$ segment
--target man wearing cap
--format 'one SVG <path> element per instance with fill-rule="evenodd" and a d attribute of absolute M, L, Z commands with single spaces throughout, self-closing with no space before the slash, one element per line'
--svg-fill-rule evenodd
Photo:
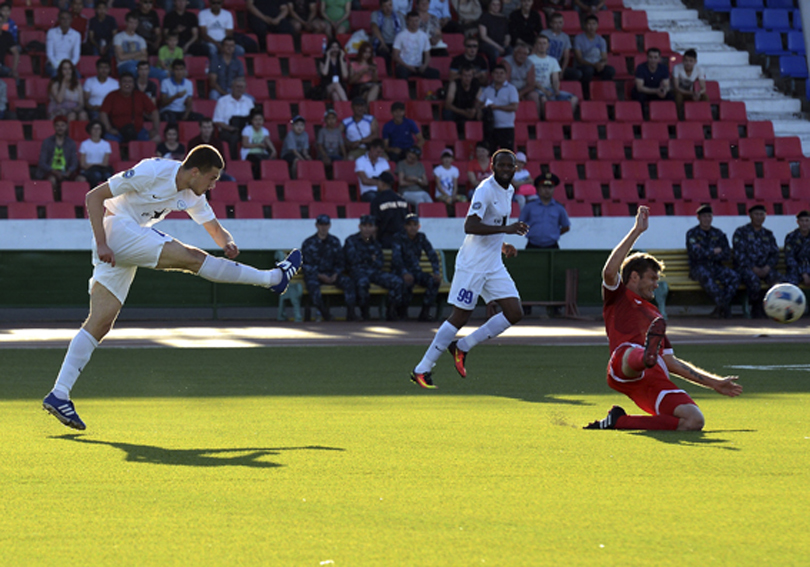
<path fill-rule="evenodd" d="M 48 179 L 54 190 L 58 188 L 63 180 L 72 180 L 78 172 L 78 149 L 76 143 L 68 137 L 68 122 L 66 116 L 55 116 L 53 122 L 54 134 L 42 141 L 36 175 L 36 179 Z"/>
<path fill-rule="evenodd" d="M 407 150 L 404 160 L 399 161 L 396 167 L 396 172 L 398 176 L 399 188 L 400 193 L 405 200 L 417 210 L 420 203 L 429 203 L 433 201 L 430 195 L 427 191 L 428 185 L 428 180 L 424 165 L 419 159 L 421 157 L 421 153 L 418 147 L 414 146 Z"/>
<path fill-rule="evenodd" d="M 344 252 L 348 270 L 356 289 L 357 301 L 360 307 L 362 320 L 369 320 L 370 298 L 369 287 L 372 282 L 388 290 L 388 297 L 387 320 L 392 321 L 396 319 L 399 308 L 402 302 L 403 284 L 402 278 L 392 273 L 382 272 L 383 258 L 383 250 L 375 235 L 377 230 L 374 215 L 363 215 L 360 220 L 360 231 L 348 237 L 344 245 Z"/>
<path fill-rule="evenodd" d="M 368 109 L 368 102 L 362 97 L 356 97 L 351 101 L 352 115 L 344 119 L 341 124 L 346 140 L 346 147 L 348 154 L 348 159 L 356 160 L 366 152 L 368 144 L 379 136 L 379 127 L 376 118 L 372 115 L 367 113 Z"/>
<path fill-rule="evenodd" d="M 383 141 L 378 138 L 371 141 L 367 153 L 357 158 L 355 162 L 355 171 L 358 177 L 360 196 L 360 200 L 366 202 L 372 202 L 376 197 L 378 192 L 383 190 L 384 183 L 380 180 L 380 176 L 385 172 L 390 172 L 390 166 L 388 161 L 384 156 Z M 389 185 L 394 185 L 392 181 Z"/>
<path fill-rule="evenodd" d="M 415 146 L 421 150 L 425 142 L 420 129 L 416 123 L 411 119 L 405 117 L 405 103 L 398 101 L 391 105 L 392 120 L 386 123 L 383 127 L 382 135 L 385 145 L 385 150 L 391 160 L 396 162 L 404 158 L 407 150 Z"/>
<path fill-rule="evenodd" d="M 331 315 L 323 300 L 321 289 L 321 285 L 333 285 L 342 289 L 347 307 L 347 321 L 355 320 L 356 293 L 352 279 L 344 273 L 345 267 L 344 253 L 339 239 L 329 233 L 331 226 L 331 218 L 325 214 L 320 214 L 316 220 L 317 233 L 309 237 L 303 242 L 302 249 L 304 260 L 302 265 L 305 284 L 314 306 L 319 310 L 324 321 L 331 321 Z"/>
<path fill-rule="evenodd" d="M 507 74 L 506 67 L 502 64 L 497 64 L 492 71 L 492 83 L 480 91 L 479 102 L 485 113 L 488 109 L 492 114 L 490 146 L 495 149 L 503 148 L 513 150 L 514 146 L 516 112 L 519 105 L 519 95 L 517 89 L 506 80 Z M 487 123 L 485 119 L 485 130 L 487 130 Z"/>
<path fill-rule="evenodd" d="M 404 229 L 393 238 L 391 272 L 397 274 L 404 280 L 402 305 L 398 314 L 401 320 L 407 319 L 407 311 L 412 299 L 414 285 L 419 285 L 425 288 L 422 306 L 418 319 L 420 321 L 432 321 L 431 308 L 435 305 L 438 295 L 438 291 L 442 280 L 438 255 L 424 233 L 419 231 L 420 227 L 419 218 L 416 214 L 412 213 L 406 216 Z M 432 273 L 424 272 L 421 266 L 421 257 L 424 252 L 431 264 Z"/>
<path fill-rule="evenodd" d="M 796 285 L 810 286 L 810 212 L 803 210 L 796 215 L 798 228 L 786 235 L 784 248 L 787 271 L 787 280 Z"/>
<path fill-rule="evenodd" d="M 738 288 L 740 281 L 740 276 L 735 270 L 723 264 L 731 259 L 731 250 L 727 237 L 723 231 L 712 226 L 713 212 L 710 205 L 704 204 L 699 207 L 696 213 L 699 224 L 689 230 L 686 234 L 686 245 L 689 261 L 689 277 L 698 282 L 716 305 L 715 313 L 721 318 L 729 318 L 731 314 L 730 304 Z"/>
<path fill-rule="evenodd" d="M 779 258 L 779 249 L 772 232 L 763 226 L 766 216 L 766 211 L 764 205 L 758 204 L 751 207 L 748 212 L 751 222 L 736 229 L 733 235 L 734 267 L 740 276 L 741 283 L 746 287 L 752 318 L 765 318 L 762 303 L 762 296 L 761 283 L 764 282 L 769 286 L 783 281 L 783 277 L 776 269 Z"/>
<path fill-rule="evenodd" d="M 519 219 L 530 227 L 526 236 L 528 240 L 526 249 L 559 249 L 558 241 L 561 235 L 567 233 L 570 229 L 570 221 L 563 205 L 553 199 L 554 188 L 560 180 L 551 174 L 542 174 L 535 179 L 535 185 L 539 198 L 528 202 L 521 212 Z"/>
<path fill-rule="evenodd" d="M 346 159 L 347 155 L 342 129 L 338 126 L 336 110 L 329 108 L 324 115 L 324 125 L 318 133 L 316 142 L 319 156 L 325 165 L 331 165 L 333 161 Z"/>
<path fill-rule="evenodd" d="M 297 163 L 300 161 L 306 161 L 311 159 L 309 134 L 305 130 L 306 125 L 305 120 L 302 116 L 296 115 L 291 121 L 291 128 L 287 133 L 284 140 L 281 152 L 281 158 L 287 161 L 289 165 L 291 176 L 295 178 L 297 171 Z"/>
<path fill-rule="evenodd" d="M 384 249 L 391 248 L 394 236 L 403 229 L 405 218 L 409 212 L 409 205 L 393 188 L 395 183 L 393 175 L 388 171 L 381 174 L 379 178 L 380 190 L 371 203 L 371 214 L 375 217 L 377 226 L 376 238 Z"/>

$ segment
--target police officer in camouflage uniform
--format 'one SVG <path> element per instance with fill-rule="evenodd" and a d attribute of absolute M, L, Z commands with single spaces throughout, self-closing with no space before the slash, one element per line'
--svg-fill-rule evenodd
<path fill-rule="evenodd" d="M 796 285 L 810 286 L 810 212 L 803 210 L 796 215 L 798 228 L 787 235 L 785 239 L 784 249 L 787 271 L 787 281 Z"/>
<path fill-rule="evenodd" d="M 362 318 L 367 321 L 369 317 L 370 298 L 369 289 L 371 282 L 388 289 L 388 299 L 387 320 L 391 321 L 396 320 L 399 307 L 402 303 L 403 289 L 403 279 L 395 274 L 382 272 L 383 260 L 383 252 L 382 247 L 376 239 L 376 219 L 371 215 L 363 215 L 360 220 L 360 232 L 353 234 L 346 239 L 344 246 L 344 253 L 349 273 L 355 285 L 358 303 L 361 309 Z"/>
<path fill-rule="evenodd" d="M 757 204 L 751 207 L 748 212 L 751 222 L 736 229 L 733 236 L 734 266 L 741 278 L 741 283 L 746 287 L 752 318 L 765 318 L 762 304 L 761 282 L 765 282 L 769 286 L 782 281 L 783 277 L 776 269 L 779 257 L 779 249 L 772 231 L 763 227 L 766 216 L 765 206 Z"/>
<path fill-rule="evenodd" d="M 347 320 L 355 320 L 356 295 L 354 284 L 351 278 L 344 273 L 345 266 L 343 250 L 339 239 L 329 233 L 331 222 L 330 216 L 321 213 L 316 220 L 317 233 L 309 237 L 303 242 L 302 251 L 305 256 L 302 267 L 306 287 L 314 305 L 320 312 L 324 321 L 331 321 L 331 315 L 323 300 L 321 289 L 321 285 L 334 285 L 342 289 L 347 307 Z"/>
<path fill-rule="evenodd" d="M 414 285 L 420 285 L 425 287 L 422 309 L 418 318 L 419 321 L 433 321 L 430 313 L 431 307 L 436 303 L 439 287 L 442 280 L 438 255 L 424 233 L 419 232 L 420 227 L 419 218 L 416 214 L 411 213 L 406 216 L 404 229 L 394 237 L 392 248 L 392 272 L 402 277 L 404 285 L 403 302 L 399 313 L 400 319 L 407 319 L 407 310 L 411 301 Z M 432 273 L 422 271 L 420 263 L 421 257 L 423 252 L 427 255 L 432 267 Z"/>
<path fill-rule="evenodd" d="M 722 263 L 731 259 L 731 251 L 727 237 L 723 231 L 712 226 L 713 214 L 711 206 L 704 204 L 697 209 L 697 216 L 699 224 L 688 231 L 686 235 L 686 246 L 689 260 L 690 278 L 698 282 L 715 304 L 717 315 L 722 318 L 729 318 L 731 314 L 730 304 L 739 285 L 740 277 L 738 273 Z"/>

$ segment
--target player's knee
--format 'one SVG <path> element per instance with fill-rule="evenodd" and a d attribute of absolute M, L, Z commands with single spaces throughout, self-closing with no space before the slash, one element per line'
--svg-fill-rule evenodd
<path fill-rule="evenodd" d="M 705 421 L 704 416 L 701 415 L 697 416 L 691 417 L 684 419 L 681 423 L 682 429 L 686 431 L 701 431 L 705 425 Z"/>

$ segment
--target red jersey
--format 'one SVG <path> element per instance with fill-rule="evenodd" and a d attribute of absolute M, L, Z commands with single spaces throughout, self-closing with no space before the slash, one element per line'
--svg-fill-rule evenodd
<path fill-rule="evenodd" d="M 616 289 L 612 290 L 603 285 L 604 298 L 603 303 L 603 315 L 611 352 L 624 343 L 630 343 L 638 345 L 644 345 L 647 330 L 651 322 L 662 315 L 654 305 L 629 289 L 620 281 Z M 666 337 L 662 343 L 662 349 L 664 353 L 672 353 L 672 348 L 669 341 Z"/>
<path fill-rule="evenodd" d="M 129 98 L 122 95 L 120 89 L 111 92 L 106 96 L 99 111 L 107 113 L 110 122 L 114 128 L 119 130 L 128 124 L 132 124 L 135 128 L 136 132 L 143 128 L 144 118 L 144 114 L 153 112 L 156 108 L 149 98 L 142 92 L 135 89 Z"/>

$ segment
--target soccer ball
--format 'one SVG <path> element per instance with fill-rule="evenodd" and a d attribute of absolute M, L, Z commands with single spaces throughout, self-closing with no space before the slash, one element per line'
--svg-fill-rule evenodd
<path fill-rule="evenodd" d="M 799 319 L 804 313 L 806 305 L 806 299 L 803 291 L 793 284 L 784 283 L 773 286 L 767 293 L 763 302 L 764 310 L 767 315 L 774 320 L 781 323 L 792 323 Z"/>

